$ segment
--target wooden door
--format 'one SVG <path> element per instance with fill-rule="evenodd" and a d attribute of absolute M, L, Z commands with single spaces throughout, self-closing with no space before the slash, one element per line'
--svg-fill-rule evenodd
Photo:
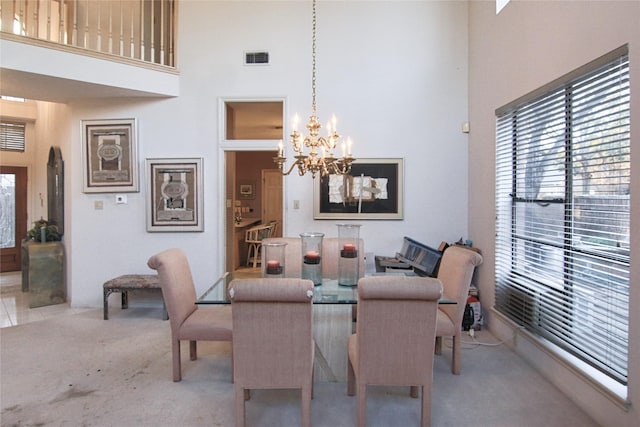
<path fill-rule="evenodd" d="M 27 167 L 0 166 L 0 272 L 21 271 L 21 241 L 26 236 L 27 230 Z"/>
<path fill-rule="evenodd" d="M 261 217 L 263 224 L 275 220 L 278 224 L 275 237 L 281 237 L 283 226 L 283 177 L 281 173 L 278 169 L 264 169 L 262 172 L 262 208 Z"/>

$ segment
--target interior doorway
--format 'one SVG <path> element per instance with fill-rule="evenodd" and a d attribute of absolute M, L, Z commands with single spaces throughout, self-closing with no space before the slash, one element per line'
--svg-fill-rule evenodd
<path fill-rule="evenodd" d="M 245 269 L 248 249 L 245 239 L 246 232 L 251 226 L 275 221 L 277 224 L 275 236 L 281 236 L 284 229 L 283 178 L 272 158 L 277 155 L 277 145 L 283 138 L 284 108 L 284 99 L 264 99 L 260 100 L 224 99 L 220 108 L 222 115 L 220 119 L 223 125 L 222 144 L 224 148 L 225 206 L 225 271 L 235 271 L 241 268 Z"/>
<path fill-rule="evenodd" d="M 247 266 L 248 247 L 244 240 L 247 230 L 256 225 L 269 223 L 273 221 L 277 224 L 275 236 L 281 236 L 283 220 L 283 184 L 282 176 L 278 169 L 274 169 L 274 164 L 272 158 L 276 155 L 276 151 L 226 151 L 225 156 L 225 166 L 227 179 L 226 192 L 227 207 L 225 218 L 225 223 L 228 237 L 226 254 L 227 264 L 227 271 L 234 271 Z"/>

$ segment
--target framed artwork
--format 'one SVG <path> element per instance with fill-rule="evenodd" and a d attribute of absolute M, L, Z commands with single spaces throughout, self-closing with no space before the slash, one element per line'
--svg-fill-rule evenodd
<path fill-rule="evenodd" d="M 203 217 L 203 181 L 202 158 L 166 159 L 146 159 L 147 183 L 147 232 L 179 232 L 204 231 Z"/>
<path fill-rule="evenodd" d="M 82 120 L 83 175 L 83 193 L 106 193 L 139 192 L 139 182 L 136 123 L 136 119 L 117 119 L 113 120 Z"/>
<path fill-rule="evenodd" d="M 241 199 L 255 199 L 255 184 L 253 183 L 240 183 L 238 187 L 238 198 Z"/>
<path fill-rule="evenodd" d="M 403 158 L 389 158 L 387 159 L 359 159 L 354 162 L 349 175 L 328 175 L 319 179 L 317 184 L 314 183 L 314 219 L 403 219 Z"/>

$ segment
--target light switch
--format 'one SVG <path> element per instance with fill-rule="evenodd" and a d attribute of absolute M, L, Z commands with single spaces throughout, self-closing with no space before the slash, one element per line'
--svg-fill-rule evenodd
<path fill-rule="evenodd" d="M 95 200 L 94 203 L 94 210 L 102 210 L 103 208 L 103 201 L 101 200 Z"/>
<path fill-rule="evenodd" d="M 293 203 L 293 209 L 300 209 L 300 201 L 298 200 L 294 200 Z"/>

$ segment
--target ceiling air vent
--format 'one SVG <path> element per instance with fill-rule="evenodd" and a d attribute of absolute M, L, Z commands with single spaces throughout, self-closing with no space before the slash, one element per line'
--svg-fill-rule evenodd
<path fill-rule="evenodd" d="M 245 65 L 262 65 L 269 64 L 269 53 L 264 51 L 262 52 L 245 52 Z"/>

